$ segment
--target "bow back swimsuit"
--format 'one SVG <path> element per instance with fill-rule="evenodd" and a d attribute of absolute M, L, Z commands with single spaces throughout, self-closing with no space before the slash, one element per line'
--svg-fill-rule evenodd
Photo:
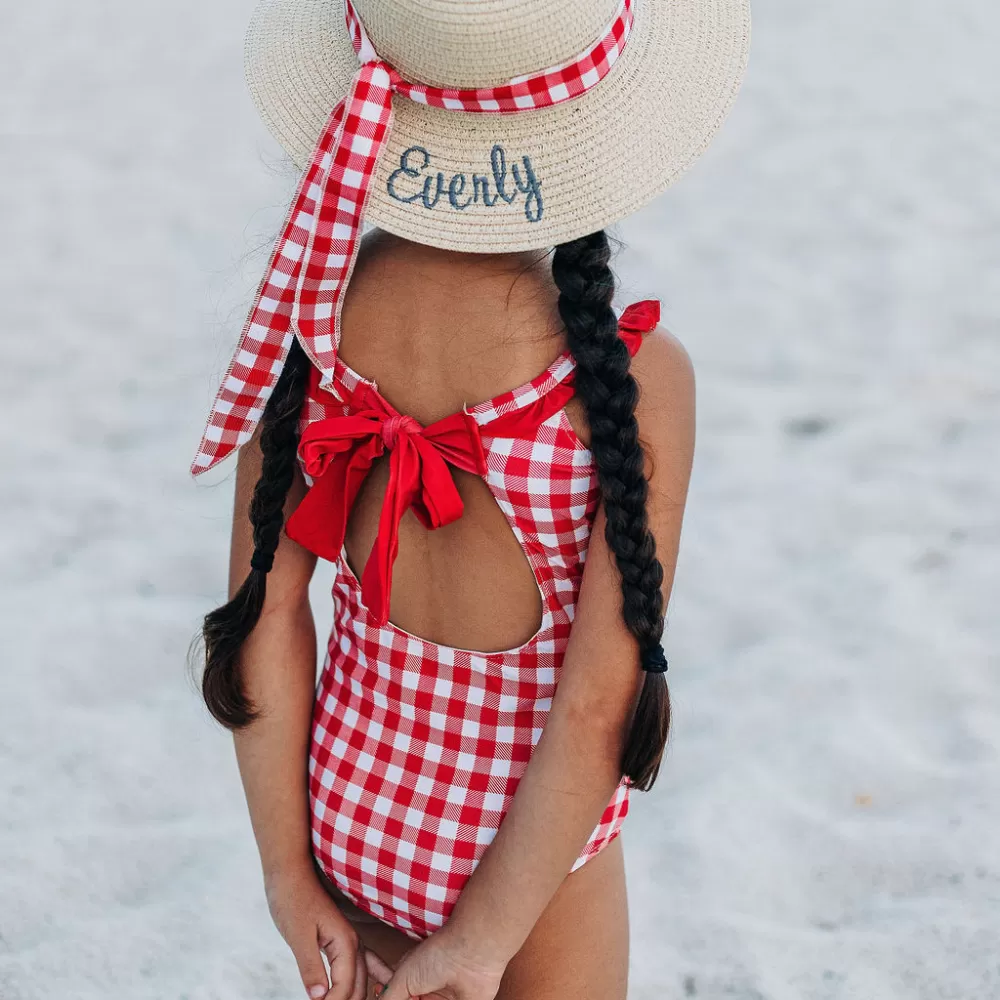
<path fill-rule="evenodd" d="M 572 428 L 564 409 L 573 394 L 575 362 L 567 351 L 533 381 L 426 427 L 395 411 L 374 386 L 338 359 L 333 382 L 324 390 L 314 368 L 301 421 L 300 459 L 309 489 L 286 527 L 289 536 L 335 564 L 334 623 L 315 701 L 308 769 L 314 857 L 325 874 L 357 907 L 418 940 L 444 925 L 465 883 L 496 834 L 543 729 L 554 696 L 571 629 L 599 493 L 593 457 Z M 486 653 L 451 648 L 410 634 L 388 621 L 388 601 L 399 520 L 409 508 L 430 529 L 460 518 L 463 508 L 449 465 L 482 476 L 527 558 L 542 598 L 541 628 L 516 649 Z M 348 565 L 343 540 L 352 503 L 373 462 L 388 454 L 389 479 L 374 546 L 360 580 Z M 617 836 L 629 808 L 629 780 L 624 776 L 572 870 L 579 868 Z M 659 318 L 659 304 L 654 299 L 629 306 L 619 319 L 619 333 L 633 355 Z"/>

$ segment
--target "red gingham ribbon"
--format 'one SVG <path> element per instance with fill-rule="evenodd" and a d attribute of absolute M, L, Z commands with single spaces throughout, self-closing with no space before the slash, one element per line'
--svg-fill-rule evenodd
<path fill-rule="evenodd" d="M 560 104 L 589 90 L 608 74 L 623 51 L 633 25 L 632 0 L 622 0 L 616 14 L 600 38 L 575 59 L 540 72 L 517 77 L 502 86 L 471 89 L 441 88 L 407 81 L 377 55 L 350 0 L 345 0 L 347 26 L 361 64 L 345 97 L 331 112 L 294 198 L 236 350 L 213 405 L 192 470 L 195 476 L 209 469 L 250 439 L 278 379 L 294 335 L 322 374 L 322 386 L 327 389 L 332 382 L 340 336 L 340 318 L 343 296 L 354 266 L 372 179 L 392 126 L 392 94 L 439 108 L 472 112 L 510 113 Z"/>

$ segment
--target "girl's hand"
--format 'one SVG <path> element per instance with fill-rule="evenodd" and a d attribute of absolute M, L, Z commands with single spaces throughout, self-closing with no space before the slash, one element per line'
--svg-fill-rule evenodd
<path fill-rule="evenodd" d="M 404 957 L 384 989 L 378 995 L 378 1000 L 407 1000 L 418 997 L 446 1000 L 495 1000 L 506 965 L 505 961 L 489 959 L 471 955 L 446 927 L 420 944 Z M 374 980 L 384 984 L 385 980 L 369 960 L 369 972 Z"/>
<path fill-rule="evenodd" d="M 313 1000 L 367 1000 L 369 970 L 377 981 L 386 982 L 392 971 L 379 957 L 361 947 L 357 933 L 326 891 L 311 868 L 306 867 L 299 871 L 265 876 L 266 894 L 271 916 L 279 932 L 293 952 L 307 995 Z M 323 960 L 324 956 L 329 964 L 329 977 Z"/>

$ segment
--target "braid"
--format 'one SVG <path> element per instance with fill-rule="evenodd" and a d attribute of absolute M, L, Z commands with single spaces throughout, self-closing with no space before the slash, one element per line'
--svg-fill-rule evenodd
<path fill-rule="evenodd" d="M 553 277 L 560 292 L 559 309 L 576 364 L 576 391 L 586 410 L 606 520 L 605 536 L 621 577 L 623 619 L 638 643 L 645 679 L 624 751 L 622 769 L 636 787 L 646 791 L 655 781 L 669 732 L 670 712 L 662 647 L 664 605 L 662 592 L 663 574 L 647 514 L 648 483 L 645 473 L 645 454 L 640 442 L 635 412 L 639 395 L 627 347 L 619 335 L 617 319 L 611 305 L 615 290 L 615 277 L 609 265 L 611 253 L 607 235 L 602 231 L 557 246 L 553 260 Z"/>
<path fill-rule="evenodd" d="M 242 728 L 254 720 L 256 712 L 245 691 L 239 656 L 244 643 L 259 621 L 265 600 L 267 575 L 272 567 L 284 522 L 284 505 L 294 478 L 299 434 L 299 418 L 304 403 L 310 363 L 300 345 L 295 340 L 261 419 L 260 445 L 262 454 L 262 469 L 249 506 L 249 515 L 253 530 L 254 551 L 248 576 L 231 600 L 205 617 L 202 630 L 205 649 L 205 666 L 202 681 L 204 699 L 213 716 L 228 728 Z"/>

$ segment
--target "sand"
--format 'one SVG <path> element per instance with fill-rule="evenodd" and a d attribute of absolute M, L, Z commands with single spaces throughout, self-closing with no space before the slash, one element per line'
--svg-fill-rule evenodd
<path fill-rule="evenodd" d="M 1000 13 L 987 0 L 820 4 L 757 0 L 753 61 L 743 96 L 723 135 L 691 177 L 621 228 L 623 300 L 659 295 L 667 324 L 687 343 L 699 375 L 700 443 L 668 637 L 677 729 L 663 777 L 650 797 L 637 796 L 625 833 L 633 927 L 633 1000 L 987 999 L 1000 997 L 1000 692 L 998 677 L 1000 349 L 1000 77 L 993 66 Z M 200 615 L 223 595 L 232 468 L 197 486 L 186 475 L 202 420 L 293 181 L 254 113 L 241 81 L 241 35 L 251 1 L 6 5 L 0 31 L 0 297 L 4 305 L 0 375 L 0 631 L 0 996 L 5 1000 L 258 1000 L 301 996 L 293 962 L 269 921 L 229 740 L 202 711 L 183 663 Z"/>

